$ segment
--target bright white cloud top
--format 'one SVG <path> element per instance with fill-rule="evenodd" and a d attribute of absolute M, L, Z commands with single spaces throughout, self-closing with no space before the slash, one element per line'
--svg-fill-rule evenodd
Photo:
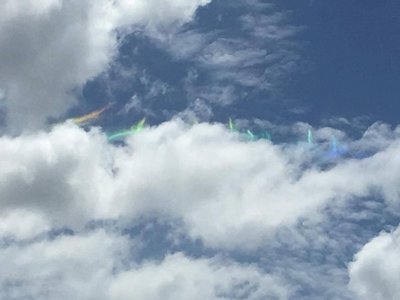
<path fill-rule="evenodd" d="M 355 260 L 351 263 L 349 268 L 350 280 L 350 287 L 360 299 L 374 299 L 378 300 L 389 299 L 396 299 L 400 297 L 400 289 L 398 283 L 400 276 L 400 228 L 390 233 L 382 233 L 366 244 L 355 257 Z"/>

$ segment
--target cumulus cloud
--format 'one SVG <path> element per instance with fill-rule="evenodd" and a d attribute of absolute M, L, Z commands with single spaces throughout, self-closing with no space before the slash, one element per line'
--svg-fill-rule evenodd
<path fill-rule="evenodd" d="M 2 212 L 0 216 L 0 237 L 12 239 L 16 240 L 20 240 L 29 239 L 51 229 L 49 222 L 39 213 L 24 209 L 17 209 L 6 212 Z"/>
<path fill-rule="evenodd" d="M 134 26 L 149 27 L 165 24 L 181 24 L 191 20 L 198 6 L 208 4 L 209 0 L 182 1 L 178 0 L 160 1 L 156 0 L 150 1 L 105 0 L 97 1 L 68 1 L 56 0 L 30 1 L 1 1 L 0 9 L 0 87 L 6 91 L 5 103 L 8 127 L 14 131 L 39 127 L 50 117 L 58 117 L 64 113 L 76 102 L 72 91 L 81 87 L 89 80 L 105 70 L 116 55 L 119 39 Z"/>
<path fill-rule="evenodd" d="M 400 288 L 398 283 L 400 279 L 400 227 L 396 230 L 389 233 L 385 232 L 374 238 L 363 247 L 356 255 L 354 260 L 349 266 L 349 271 L 350 281 L 349 285 L 359 299 L 368 300 L 392 300 L 400 298 Z"/>
<path fill-rule="evenodd" d="M 134 298 L 154 300 L 163 299 L 223 299 L 240 297 L 250 299 L 270 298 L 285 300 L 290 295 L 291 287 L 277 277 L 265 274 L 255 266 L 246 266 L 218 258 L 204 259 L 191 259 L 179 253 L 168 256 L 160 262 L 146 262 L 139 264 L 130 259 L 130 251 L 135 248 L 135 243 L 124 236 L 102 230 L 76 235 L 66 235 L 19 245 L 15 244 L 0 248 L 0 296 L 4 299 L 77 299 L 81 300 L 88 299 L 130 299 Z"/>
<path fill-rule="evenodd" d="M 2 267 L 0 271 L 0 294 L 3 299 L 92 299 L 107 299 L 107 288 L 114 272 L 120 268 L 116 259 L 123 259 L 128 249 L 128 243 L 124 238 L 109 234 L 103 231 L 99 231 L 88 234 L 84 234 L 77 236 L 63 236 L 53 240 L 45 240 L 21 245 L 15 244 L 0 248 L 0 260 Z"/>
<path fill-rule="evenodd" d="M 70 124 L 57 126 L 49 133 L 27 135 L 16 138 L 0 138 L 0 159 L 3 167 L 0 171 L 0 204 L 4 213 L 27 209 L 39 213 L 51 226 L 79 228 L 95 219 L 106 219 L 135 220 L 144 216 L 159 215 L 182 221 L 188 234 L 193 238 L 199 238 L 212 247 L 256 249 L 269 236 L 282 226 L 293 226 L 300 218 L 311 218 L 330 205 L 339 205 L 345 200 L 355 197 L 365 197 L 378 190 L 394 208 L 398 203 L 399 190 L 397 183 L 400 178 L 397 172 L 400 162 L 395 154 L 400 146 L 396 141 L 375 155 L 361 160 L 355 159 L 344 160 L 330 168 L 304 167 L 304 159 L 296 149 L 286 149 L 267 141 L 245 142 L 219 125 L 200 124 L 190 128 L 179 121 L 172 121 L 150 129 L 128 139 L 126 147 L 118 147 L 107 143 L 105 136 L 95 129 L 88 133 Z"/>
<path fill-rule="evenodd" d="M 49 132 L 26 134 L 13 138 L 5 136 L 0 138 L 0 197 L 1 217 L 0 226 L 1 254 L 7 271 L 15 261 L 19 263 L 13 272 L 2 271 L 2 292 L 5 298 L 20 299 L 29 295 L 67 298 L 77 290 L 84 300 L 95 294 L 98 299 L 123 299 L 131 294 L 155 300 L 168 294 L 173 299 L 195 298 L 200 289 L 209 299 L 242 297 L 248 299 L 275 297 L 285 299 L 299 288 L 285 277 L 281 281 L 273 272 L 214 259 L 193 259 L 180 255 L 168 256 L 160 262 L 149 261 L 137 262 L 130 260 L 133 242 L 121 230 L 128 230 L 147 218 L 165 218 L 178 225 L 168 233 L 170 239 L 200 240 L 205 247 L 222 251 L 241 251 L 254 254 L 261 249 L 276 249 L 286 237 L 296 245 L 283 247 L 291 251 L 309 253 L 303 248 L 310 244 L 318 250 L 314 255 L 321 256 L 323 247 L 337 248 L 340 243 L 323 236 L 319 231 L 305 232 L 304 224 L 323 224 L 326 211 L 338 211 L 337 216 L 345 214 L 347 200 L 380 195 L 386 200 L 386 206 L 397 209 L 399 196 L 399 160 L 397 156 L 400 146 L 396 131 L 385 135 L 386 140 L 376 154 L 360 159 L 343 159 L 328 168 L 304 164 L 309 158 L 298 153 L 307 153 L 302 143 L 290 147 L 272 144 L 268 141 L 249 142 L 218 124 L 201 124 L 189 126 L 177 119 L 145 130 L 127 139 L 124 145 L 109 144 L 99 128 L 86 131 L 70 123 L 57 125 Z M 293 265 L 294 258 L 282 261 L 283 269 L 276 268 L 278 274 L 288 276 L 295 282 L 313 286 L 320 276 L 309 276 L 306 271 L 296 269 Z M 326 279 L 335 278 L 335 284 L 344 284 L 342 273 L 334 262 L 340 258 L 330 258 L 328 266 L 318 266 L 297 262 L 323 273 Z M 364 254 L 370 251 L 362 250 L 350 268 L 353 289 L 361 289 L 364 271 Z M 117 229 L 107 232 L 101 230 L 87 231 L 94 222 L 110 221 Z M 65 231 L 75 234 L 51 237 L 53 233 Z M 328 286 L 331 294 L 340 294 L 336 287 Z M 78 266 L 85 266 L 89 273 L 80 274 Z M 361 140 L 353 142 L 368 148 L 370 144 Z M 35 281 L 33 274 L 39 267 L 42 271 Z M 373 131 L 386 130 L 383 126 L 373 126 Z M 363 249 L 376 248 L 374 239 L 371 243 Z M 390 240 L 384 235 L 376 240 Z M 293 233 L 285 236 L 285 229 Z M 68 278 L 64 285 L 60 278 Z M 170 249 L 164 249 L 162 253 L 167 254 Z M 87 286 L 82 286 L 81 282 L 88 282 Z M 351 235 L 344 234 L 339 240 Z M 278 254 L 271 252 L 272 258 Z M 150 273 L 153 280 L 149 283 Z M 328 222 L 324 228 L 332 225 Z"/>
<path fill-rule="evenodd" d="M 112 299 L 128 299 L 135 298 L 156 300 L 161 299 L 175 299 L 179 300 L 190 299 L 261 299 L 288 299 L 291 292 L 292 288 L 279 279 L 269 275 L 264 274 L 257 267 L 251 266 L 242 266 L 238 264 L 218 259 L 203 259 L 193 260 L 178 254 L 167 256 L 164 261 L 158 264 L 152 262 L 146 263 L 137 270 L 125 272 L 121 274 L 116 278 L 111 287 L 111 291 Z"/>
<path fill-rule="evenodd" d="M 2 167 L 0 183 L 1 205 L 4 209 L 3 212 L 10 212 L 21 209 L 25 209 L 45 215 L 48 220 L 52 221 L 53 226 L 62 226 L 67 223 L 71 227 L 84 225 L 87 220 L 96 216 L 96 211 L 100 211 L 107 198 L 106 181 L 110 170 L 107 166 L 106 151 L 101 149 L 102 139 L 87 134 L 83 131 L 78 129 L 73 130 L 65 128 L 56 129 L 49 134 L 43 133 L 27 136 L 23 136 L 14 139 L 5 137 L 1 138 L 2 148 L 0 158 Z"/>

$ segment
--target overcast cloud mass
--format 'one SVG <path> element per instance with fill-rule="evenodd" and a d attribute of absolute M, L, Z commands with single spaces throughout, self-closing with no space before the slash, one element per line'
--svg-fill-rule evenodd
<path fill-rule="evenodd" d="M 359 40 L 349 39 L 351 29 L 338 27 L 334 32 L 329 25 L 348 17 L 336 13 L 342 6 L 324 1 L 198 0 L 0 0 L 0 299 L 116 299 L 195 299 L 336 299 L 391 300 L 400 299 L 400 171 L 400 126 L 366 100 L 362 111 L 342 100 L 349 108 L 341 113 L 329 97 L 319 97 L 323 86 L 356 94 L 354 87 L 369 79 L 359 77 L 356 60 L 365 57 L 363 74 L 375 73 L 374 64 L 358 43 L 372 44 L 376 33 L 364 34 L 370 27 L 359 27 Z M 337 46 L 337 57 L 324 51 L 326 34 L 344 39 Z M 334 62 L 345 57 L 349 67 L 340 74 L 351 78 L 349 87 L 334 75 L 342 67 Z M 362 8 L 351 4 L 347 10 L 355 13 L 354 22 L 372 18 Z M 400 41 L 388 34 L 379 37 L 384 49 L 398 47 Z M 400 11 L 400 5 L 389 3 L 387 9 Z M 376 79 L 376 94 L 383 85 L 380 79 Z M 389 14 L 382 28 L 391 25 Z M 359 97 L 372 92 L 360 89 Z M 385 15 L 378 9 L 376 18 Z"/>

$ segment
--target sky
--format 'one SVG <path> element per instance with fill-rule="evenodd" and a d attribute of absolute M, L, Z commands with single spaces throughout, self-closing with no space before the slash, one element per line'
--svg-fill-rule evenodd
<path fill-rule="evenodd" d="M 399 1 L 257 0 L 4 0 L 0 7 L 0 299 L 119 299 L 180 300 L 225 299 L 340 299 L 387 300 L 400 298 L 400 205 L 399 172 L 400 130 L 397 119 L 400 71 Z"/>

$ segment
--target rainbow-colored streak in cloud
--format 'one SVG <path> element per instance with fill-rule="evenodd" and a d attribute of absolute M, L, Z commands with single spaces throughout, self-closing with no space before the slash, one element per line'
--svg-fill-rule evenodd
<path fill-rule="evenodd" d="M 307 141 L 309 145 L 312 145 L 313 143 L 313 137 L 311 129 L 309 129 L 308 132 L 307 137 Z"/>
<path fill-rule="evenodd" d="M 232 119 L 230 117 L 228 121 L 228 126 L 231 132 L 232 131 L 236 131 L 236 127 Z"/>
<path fill-rule="evenodd" d="M 146 118 L 143 118 L 137 123 L 131 127 L 131 128 L 119 131 L 109 134 L 107 134 L 108 141 L 115 141 L 120 140 L 126 137 L 134 134 L 139 132 L 143 130 L 145 126 Z"/>
<path fill-rule="evenodd" d="M 335 136 L 331 136 L 329 143 L 329 149 L 322 150 L 323 160 L 334 160 L 338 159 L 348 152 L 347 146 L 339 143 Z M 268 132 L 261 133 L 252 131 L 249 129 L 245 129 L 241 130 L 236 128 L 234 121 L 230 118 L 228 119 L 227 128 L 231 131 L 236 131 L 242 134 L 247 137 L 250 141 L 256 141 L 260 139 L 268 140 L 272 142 L 271 134 Z M 308 129 L 306 139 L 307 137 L 307 143 L 310 149 L 314 149 L 313 151 L 324 148 L 326 147 L 326 143 L 319 143 L 314 140 L 313 133 L 312 129 Z"/>
<path fill-rule="evenodd" d="M 79 117 L 73 118 L 72 120 L 75 124 L 80 125 L 85 125 L 99 118 L 106 110 L 110 108 L 111 104 L 108 104 L 108 105 L 100 109 L 87 114 Z"/>
<path fill-rule="evenodd" d="M 246 131 L 246 132 L 250 138 L 251 140 L 255 140 L 257 138 L 253 132 L 249 130 Z"/>
<path fill-rule="evenodd" d="M 338 145 L 337 139 L 334 136 L 331 138 L 330 145 L 329 157 L 334 159 L 340 157 L 344 154 L 348 152 L 347 146 L 345 145 Z"/>

